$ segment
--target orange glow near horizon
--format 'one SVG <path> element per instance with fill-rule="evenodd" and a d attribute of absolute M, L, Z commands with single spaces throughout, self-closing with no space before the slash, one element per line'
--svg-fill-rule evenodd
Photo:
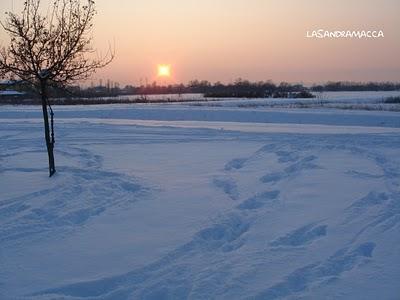
<path fill-rule="evenodd" d="M 171 77 L 171 67 L 170 65 L 160 64 L 157 68 L 158 70 L 157 75 L 158 73 L 158 77 L 168 78 Z"/>
<path fill-rule="evenodd" d="M 117 0 L 113 1 L 96 1 L 97 14 L 94 21 L 93 46 L 100 54 L 107 50 L 109 42 L 115 41 L 115 58 L 111 64 L 97 72 L 91 79 L 96 82 L 109 79 L 122 85 L 128 84 L 139 85 L 143 80 L 179 83 L 186 83 L 194 79 L 211 81 L 232 82 L 239 77 L 253 81 L 266 80 L 311 83 L 341 80 L 360 81 L 400 81 L 400 75 L 400 19 L 398 15 L 400 8 L 400 0 L 354 0 L 350 1 L 326 0 L 322 1 L 312 0 L 201 0 L 154 0 L 140 1 Z M 381 39 L 307 39 L 307 32 L 319 29 L 334 30 L 384 30 L 385 37 Z M 19 12 L 24 1 L 4 1 L 0 2 L 0 20 L 4 22 L 4 12 L 12 10 Z M 0 47 L 7 43 L 4 31 L 0 27 Z M 53 3 L 49 0 L 41 0 L 44 8 Z M 169 67 L 160 69 L 161 64 Z"/>

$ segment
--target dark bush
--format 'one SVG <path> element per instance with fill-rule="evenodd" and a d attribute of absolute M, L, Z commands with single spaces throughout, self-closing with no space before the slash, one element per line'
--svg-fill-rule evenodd
<path fill-rule="evenodd" d="M 390 97 L 385 99 L 384 102 L 384 103 L 393 104 L 400 104 L 400 96 L 395 96 L 397 97 Z"/>
<path fill-rule="evenodd" d="M 295 93 L 291 96 L 294 98 L 315 98 L 315 94 L 314 96 L 311 92 L 307 91 L 300 91 L 302 92 Z"/>

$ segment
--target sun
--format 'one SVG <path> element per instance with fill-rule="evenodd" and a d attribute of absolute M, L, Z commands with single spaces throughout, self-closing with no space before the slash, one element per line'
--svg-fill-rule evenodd
<path fill-rule="evenodd" d="M 170 77 L 171 75 L 171 66 L 169 65 L 162 64 L 158 65 L 158 76 L 161 77 Z"/>

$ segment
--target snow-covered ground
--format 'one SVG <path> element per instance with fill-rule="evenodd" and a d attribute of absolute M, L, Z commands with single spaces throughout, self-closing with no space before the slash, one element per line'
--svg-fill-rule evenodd
<path fill-rule="evenodd" d="M 48 179 L 40 107 L 0 107 L 0 299 L 333 299 L 400 299 L 400 114 L 392 112 L 366 112 L 362 111 L 257 109 L 232 107 L 203 107 L 176 105 L 124 105 L 56 107 L 56 176 Z"/>
<path fill-rule="evenodd" d="M 90 98 L 91 100 L 102 101 L 115 101 L 119 100 L 124 101 L 138 102 L 143 102 L 145 98 L 148 103 L 156 104 L 160 102 L 176 106 L 175 102 L 179 102 L 179 107 L 185 102 L 192 106 L 212 107 L 255 108 L 262 109 L 262 108 L 307 109 L 325 108 L 336 109 L 342 109 L 384 111 L 400 111 L 400 103 L 384 103 L 389 97 L 400 97 L 400 91 L 377 91 L 373 92 L 367 91 L 363 92 L 314 92 L 315 98 L 250 98 L 218 98 L 206 97 L 202 94 L 171 94 L 141 95 L 126 95 L 111 97 Z M 64 99 L 66 104 L 69 99 Z M 84 101 L 84 99 L 79 100 Z"/>
<path fill-rule="evenodd" d="M 272 98 L 240 99 L 236 98 L 220 99 L 205 98 L 209 102 L 200 101 L 192 105 L 198 106 L 227 107 L 256 108 L 269 108 L 310 109 L 321 108 L 363 110 L 392 111 L 400 111 L 400 104 L 385 103 L 386 100 L 391 97 L 400 97 L 400 91 L 377 91 L 375 92 L 324 92 L 318 93 L 314 92 L 315 98 L 301 98 L 297 99 L 289 98 Z M 192 99 L 195 95 L 191 95 Z"/>

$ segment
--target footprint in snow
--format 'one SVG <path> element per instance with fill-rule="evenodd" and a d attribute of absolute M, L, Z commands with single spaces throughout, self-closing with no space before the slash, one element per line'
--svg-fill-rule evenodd
<path fill-rule="evenodd" d="M 260 181 L 264 183 L 275 184 L 285 179 L 295 176 L 299 175 L 302 171 L 309 170 L 313 170 L 320 169 L 322 168 L 313 162 L 318 159 L 317 158 L 317 157 L 312 155 L 306 157 L 295 163 L 285 168 L 283 172 L 277 172 L 269 173 L 265 175 L 260 178 Z"/>
<path fill-rule="evenodd" d="M 339 278 L 342 274 L 355 268 L 364 262 L 368 262 L 372 258 L 374 250 L 376 246 L 372 241 L 360 244 L 354 248 L 345 248 L 341 249 L 324 261 L 310 264 L 296 270 L 283 279 L 284 280 L 276 284 L 263 291 L 250 299 L 259 299 L 268 300 L 285 298 L 290 296 L 294 297 L 300 293 L 308 290 L 314 285 L 327 285 L 335 279 Z"/>
<path fill-rule="evenodd" d="M 266 203 L 271 202 L 277 199 L 280 193 L 280 191 L 276 190 L 274 191 L 269 191 L 262 193 L 256 195 L 246 200 L 236 207 L 240 210 L 255 210 L 260 208 L 264 206 Z"/>
<path fill-rule="evenodd" d="M 260 181 L 264 183 L 269 183 L 274 184 L 282 180 L 283 179 L 288 177 L 287 174 L 285 174 L 281 172 L 275 172 L 273 173 L 267 174 L 260 178 Z"/>
<path fill-rule="evenodd" d="M 349 175 L 355 178 L 366 179 L 377 179 L 382 178 L 385 176 L 383 175 L 379 175 L 362 172 L 357 171 L 353 170 L 351 170 L 344 173 L 347 175 Z"/>
<path fill-rule="evenodd" d="M 239 198 L 239 194 L 237 185 L 235 181 L 231 178 L 216 177 L 215 179 L 214 177 L 213 183 L 217 188 L 222 189 L 225 194 L 230 198 L 233 200 L 237 200 Z"/>
<path fill-rule="evenodd" d="M 285 172 L 288 174 L 296 174 L 296 175 L 302 171 L 307 170 L 319 169 L 322 168 L 313 162 L 318 159 L 315 155 L 311 155 L 301 159 L 301 160 L 285 168 Z"/>
<path fill-rule="evenodd" d="M 290 232 L 286 235 L 278 238 L 270 243 L 271 246 L 276 247 L 294 247 L 303 246 L 312 242 L 319 238 L 327 235 L 327 225 L 316 225 L 312 223 L 299 228 Z"/>
<path fill-rule="evenodd" d="M 225 165 L 224 170 L 227 171 L 238 170 L 244 167 L 244 165 L 247 161 L 249 159 L 245 158 L 238 158 L 230 161 Z"/>
<path fill-rule="evenodd" d="M 44 189 L 36 192 L 13 198 L 5 199 L 0 206 L 0 242 L 12 242 L 27 237 L 39 238 L 43 235 L 60 231 L 67 232 L 85 224 L 112 208 L 123 208 L 128 206 L 140 199 L 139 195 L 147 193 L 147 189 L 142 186 L 136 179 L 122 174 L 111 172 L 93 170 L 89 171 L 75 168 L 62 168 L 65 176 L 65 182 L 48 189 Z M 108 180 L 112 177 L 113 181 Z"/>
<path fill-rule="evenodd" d="M 249 222 L 238 213 L 230 213 L 217 221 L 213 224 L 197 232 L 190 241 L 174 250 L 153 263 L 127 273 L 97 280 L 69 284 L 58 288 L 41 291 L 28 296 L 38 296 L 45 299 L 64 299 L 70 297 L 86 297 L 92 299 L 136 299 L 145 297 L 156 297 L 156 299 L 186 299 L 188 295 L 185 291 L 189 291 L 192 289 L 194 280 L 193 276 L 199 276 L 199 274 L 194 274 L 192 269 L 188 266 L 193 259 L 199 256 L 204 256 L 206 259 L 213 256 L 219 251 L 223 253 L 229 252 L 239 248 L 243 245 L 242 237 L 250 228 Z M 219 272 L 218 269 L 203 273 L 205 277 L 213 276 Z M 172 284 L 172 282 L 177 283 L 181 284 Z M 139 289 L 145 287 L 145 289 Z"/>
<path fill-rule="evenodd" d="M 291 151 L 287 151 L 281 150 L 274 153 L 279 157 L 278 160 L 279 163 L 295 162 L 296 161 L 300 158 L 297 152 Z"/>

